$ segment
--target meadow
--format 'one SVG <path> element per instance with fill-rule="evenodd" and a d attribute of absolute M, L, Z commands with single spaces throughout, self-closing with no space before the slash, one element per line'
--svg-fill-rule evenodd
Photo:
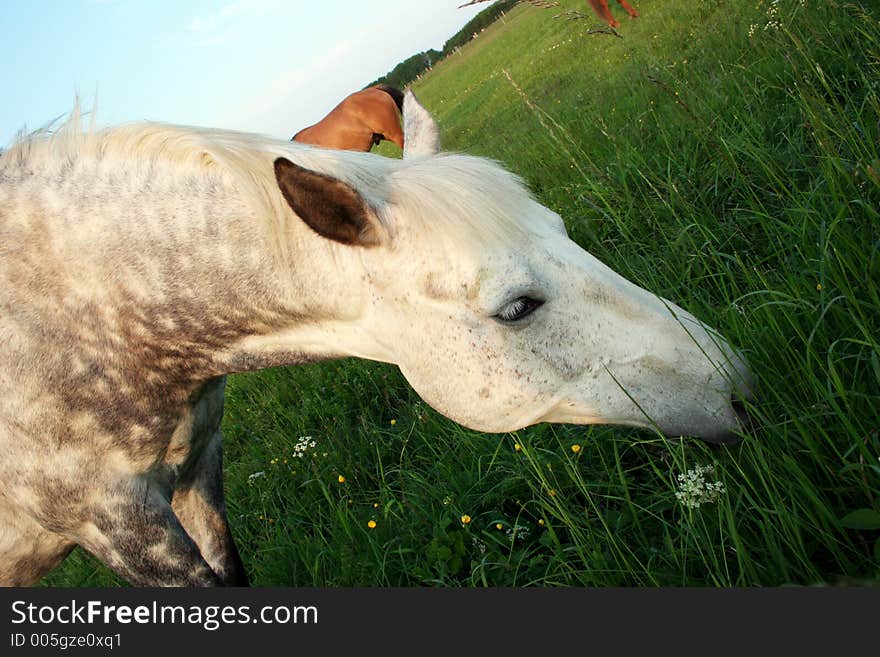
<path fill-rule="evenodd" d="M 756 423 L 736 445 L 718 446 L 618 427 L 537 426 L 503 436 L 474 433 L 446 419 L 421 402 L 394 366 L 349 359 L 231 376 L 224 420 L 226 493 L 232 529 L 254 586 L 684 586 L 877 585 L 880 581 L 880 90 L 880 11 L 875 3 L 808 0 L 639 0 L 637 21 L 620 14 L 619 39 L 593 17 L 553 16 L 587 8 L 583 0 L 563 0 L 551 10 L 521 4 L 419 80 L 413 89 L 440 123 L 444 148 L 495 158 L 523 177 L 538 199 L 562 215 L 573 238 L 602 261 L 639 285 L 674 301 L 714 327 L 745 352 L 757 377 L 758 399 L 750 408 Z M 79 549 L 42 583 L 55 586 L 117 585 L 119 579 Z"/>

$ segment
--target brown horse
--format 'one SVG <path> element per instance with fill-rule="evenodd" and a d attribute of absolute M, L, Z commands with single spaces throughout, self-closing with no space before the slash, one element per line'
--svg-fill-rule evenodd
<path fill-rule="evenodd" d="M 586 0 L 592 6 L 595 12 L 613 28 L 619 27 L 619 22 L 614 19 L 609 9 L 607 0 Z M 558 6 L 559 2 L 549 2 L 545 0 L 525 0 L 535 6 L 542 8 L 548 8 Z M 624 0 L 617 0 L 620 5 L 627 11 L 632 18 L 639 17 L 638 11 Z M 459 8 L 481 3 L 489 0 L 471 0 L 471 1 L 459 6 Z"/>
<path fill-rule="evenodd" d="M 587 0 L 597 14 L 607 22 L 611 27 L 615 28 L 619 26 L 619 22 L 614 19 L 610 11 L 607 0 Z M 626 0 L 616 0 L 628 13 L 630 17 L 635 18 L 639 16 L 637 10 L 626 2 Z"/>
<path fill-rule="evenodd" d="M 399 89 L 383 84 L 374 86 L 352 94 L 343 99 L 330 113 L 319 122 L 300 131 L 293 136 L 291 140 L 333 149 L 363 151 L 370 151 L 373 145 L 379 144 L 383 140 L 392 141 L 402 149 L 404 145 L 404 137 L 400 122 L 400 113 L 402 109 L 403 95 Z"/>

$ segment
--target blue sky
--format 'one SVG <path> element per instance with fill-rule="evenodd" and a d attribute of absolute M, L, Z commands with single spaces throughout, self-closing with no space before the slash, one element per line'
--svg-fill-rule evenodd
<path fill-rule="evenodd" d="M 463 0 L 49 0 L 0 0 L 0 61 L 6 62 L 0 71 L 3 101 L 0 105 L 0 147 L 7 145 L 21 128 L 35 129 L 70 110 L 78 93 L 86 110 L 96 105 L 98 125 L 144 120 L 228 128 L 286 137 L 321 118 L 344 96 L 364 86 L 410 55 L 441 44 L 488 4 L 458 9 Z"/>

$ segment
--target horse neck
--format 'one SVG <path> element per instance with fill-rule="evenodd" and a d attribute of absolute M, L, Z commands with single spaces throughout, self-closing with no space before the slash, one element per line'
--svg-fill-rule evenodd
<path fill-rule="evenodd" d="M 33 292 L 40 287 L 39 313 L 47 324 L 66 334 L 65 326 L 79 327 L 102 344 L 116 346 L 125 353 L 103 355 L 108 361 L 124 359 L 132 370 L 185 368 L 193 382 L 232 371 L 265 366 L 258 360 L 249 360 L 234 346 L 245 338 L 274 334 L 308 318 L 312 301 L 305 286 L 293 287 L 292 255 L 282 253 L 271 225 L 232 187 L 217 177 L 117 171 L 112 177 L 96 176 L 84 166 L 64 178 L 34 175 L 19 188 L 17 217 L 27 217 L 8 238 L 43 252 L 24 259 L 32 270 L 21 275 L 21 300 L 34 299 Z M 63 207 L 51 212 L 44 209 L 58 206 L 58 198 L 68 198 Z M 41 213 L 27 212 L 26 207 L 42 207 Z M 298 265 L 309 267 L 304 255 Z M 67 336 L 74 342 L 83 336 Z"/>

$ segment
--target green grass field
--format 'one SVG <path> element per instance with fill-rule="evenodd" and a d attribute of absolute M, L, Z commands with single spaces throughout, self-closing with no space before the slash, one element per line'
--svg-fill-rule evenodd
<path fill-rule="evenodd" d="M 715 327 L 746 352 L 757 378 L 756 428 L 737 445 L 724 447 L 612 427 L 538 426 L 510 435 L 487 435 L 465 430 L 424 405 L 393 366 L 349 360 L 230 377 L 225 421 L 226 489 L 233 532 L 255 586 L 755 586 L 880 584 L 880 122 L 880 13 L 875 3 L 808 0 L 636 0 L 643 17 L 630 21 L 614 3 L 622 38 L 598 32 L 599 20 L 552 18 L 562 10 L 589 11 L 583 0 L 563 0 L 556 10 L 521 5 L 416 83 L 415 92 L 441 124 L 444 148 L 496 158 L 523 177 L 539 199 L 565 217 L 570 234 L 586 249 L 639 285 L 674 301 Z M 44 583 L 57 586 L 117 584 L 115 576 L 78 550 Z M 679 476 L 701 476 L 720 484 L 694 506 Z"/>

